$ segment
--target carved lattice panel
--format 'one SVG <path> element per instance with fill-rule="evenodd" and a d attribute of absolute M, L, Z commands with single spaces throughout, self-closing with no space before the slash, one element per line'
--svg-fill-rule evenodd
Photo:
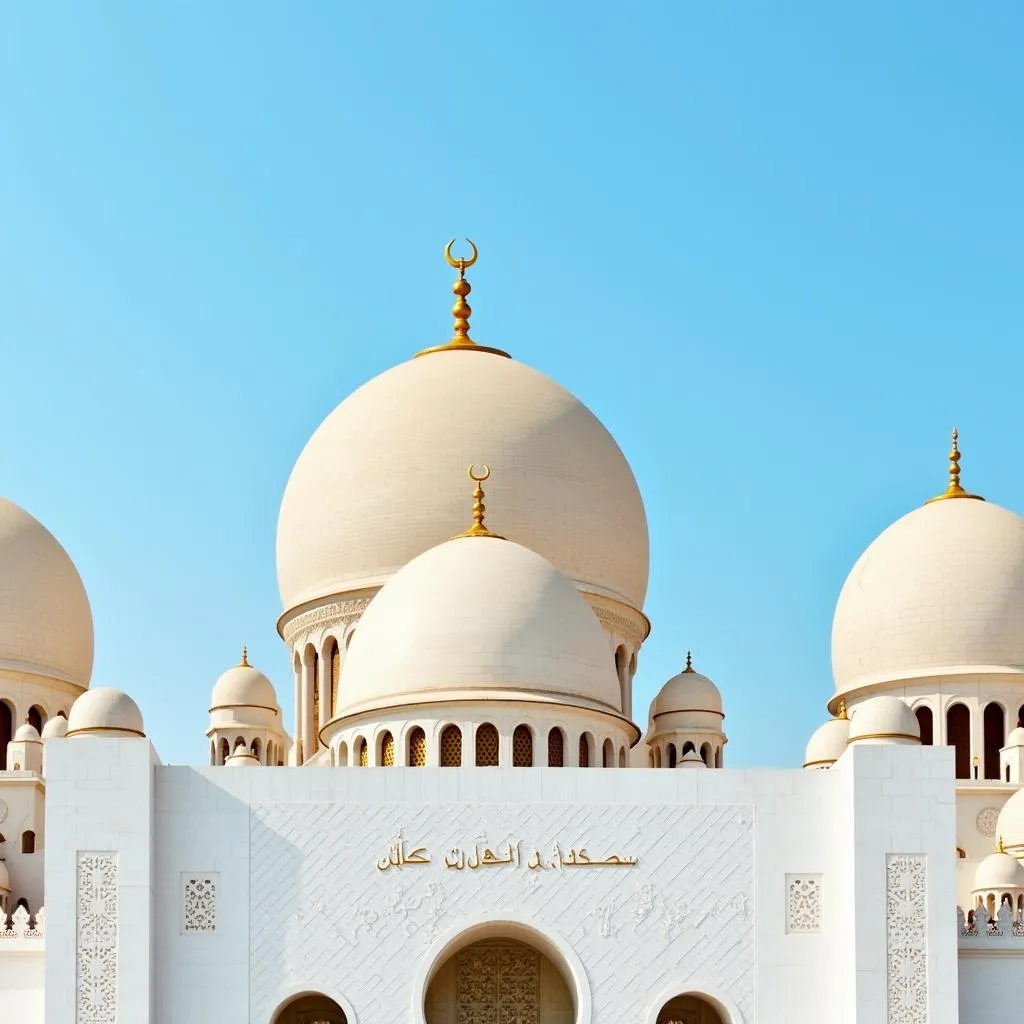
<path fill-rule="evenodd" d="M 381 762 L 383 766 L 388 767 L 394 766 L 395 762 L 395 749 L 394 738 L 391 732 L 384 732 L 381 742 Z"/>
<path fill-rule="evenodd" d="M 925 856 L 891 855 L 887 859 L 886 874 L 887 1001 L 888 1007 L 888 1024 L 927 1024 L 929 1018 L 928 995 L 927 906 L 927 872 Z"/>
<path fill-rule="evenodd" d="M 462 738 L 460 729 L 456 726 L 450 725 L 445 727 L 441 735 L 440 752 L 440 765 L 446 767 L 456 767 L 461 766 L 462 758 Z"/>
<path fill-rule="evenodd" d="M 112 853 L 83 853 L 78 853 L 77 876 L 76 942 L 76 1024 L 117 1024 L 118 945 L 118 876 L 117 855 Z"/>
<path fill-rule="evenodd" d="M 499 738 L 497 730 L 494 725 L 488 723 L 480 726 L 476 734 L 476 766 L 499 766 Z"/>
<path fill-rule="evenodd" d="M 457 962 L 458 1007 L 457 1024 L 539 1024 L 539 1000 L 540 958 L 536 951 L 517 944 L 508 946 L 496 945 L 472 946 L 458 953 Z"/>
<path fill-rule="evenodd" d="M 560 729 L 556 728 L 552 728 L 548 735 L 548 767 L 564 767 L 564 738 Z"/>
<path fill-rule="evenodd" d="M 531 731 L 526 725 L 520 725 L 515 728 L 513 735 L 513 765 L 517 767 L 529 767 L 533 765 L 533 740 Z"/>
<path fill-rule="evenodd" d="M 409 746 L 408 763 L 410 766 L 421 767 L 426 765 L 426 738 L 423 728 L 416 727 L 411 732 L 409 736 Z"/>

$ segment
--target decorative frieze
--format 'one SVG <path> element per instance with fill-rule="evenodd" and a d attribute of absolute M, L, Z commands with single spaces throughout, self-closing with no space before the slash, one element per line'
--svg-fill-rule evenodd
<path fill-rule="evenodd" d="M 791 873 L 785 875 L 786 889 L 786 933 L 820 933 L 822 925 L 822 874 Z"/>
<path fill-rule="evenodd" d="M 371 598 L 358 598 L 322 605 L 297 615 L 282 626 L 282 634 L 286 644 L 292 646 L 299 637 L 329 625 L 340 625 L 346 627 L 359 619 L 370 603 Z"/>
<path fill-rule="evenodd" d="M 76 927 L 76 1024 L 117 1024 L 118 942 L 118 867 L 116 854 L 79 852 L 77 868 Z"/>
<path fill-rule="evenodd" d="M 182 928 L 183 933 L 210 933 L 216 931 L 217 906 L 217 895 L 219 876 L 215 874 L 188 874 L 182 876 L 183 896 L 183 905 Z"/>
<path fill-rule="evenodd" d="M 886 866 L 887 1024 L 927 1024 L 929 1017 L 927 965 L 927 874 L 926 857 L 919 855 L 888 855 Z"/>

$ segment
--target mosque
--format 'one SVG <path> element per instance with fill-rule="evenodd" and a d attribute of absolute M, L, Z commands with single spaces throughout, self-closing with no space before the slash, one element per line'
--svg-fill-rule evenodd
<path fill-rule="evenodd" d="M 834 691 L 801 765 L 788 770 L 730 770 L 722 692 L 689 654 L 647 710 L 633 705 L 633 682 L 651 624 L 643 612 L 650 554 L 644 503 L 623 452 L 595 416 L 560 384 L 470 336 L 467 271 L 478 257 L 459 258 L 445 254 L 456 273 L 453 339 L 382 373 L 344 400 L 317 429 L 296 462 L 281 502 L 276 556 L 283 611 L 276 624 L 293 668 L 294 733 L 282 721 L 283 691 L 243 655 L 211 688 L 207 766 L 163 765 L 130 695 L 92 683 L 93 627 L 87 592 L 70 557 L 41 523 L 10 501 L 0 500 L 0 913 L 0 1021 L 10 1024 L 756 1024 L 987 1024 L 1004 1018 L 1024 955 L 1024 518 L 964 490 L 955 431 L 946 490 L 886 528 L 852 567 L 836 605 L 832 636 Z"/>

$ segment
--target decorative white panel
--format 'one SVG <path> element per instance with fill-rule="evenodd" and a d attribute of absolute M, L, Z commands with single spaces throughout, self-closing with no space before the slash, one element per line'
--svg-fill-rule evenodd
<path fill-rule="evenodd" d="M 413 970 L 441 938 L 487 915 L 508 915 L 571 947 L 587 969 L 596 1020 L 638 1021 L 635 993 L 661 991 L 684 978 L 698 977 L 731 997 L 745 1020 L 753 1020 L 755 1004 L 752 808 L 733 805 L 439 804 L 292 803 L 251 805 L 250 868 L 251 1020 L 268 1020 L 284 990 L 341 991 L 365 1021 L 408 1020 Z M 569 850 L 605 865 L 568 865 Z M 613 857 L 637 857 L 635 866 L 614 865 Z"/>
<path fill-rule="evenodd" d="M 216 932 L 218 875 L 214 874 L 184 874 L 182 878 L 183 900 L 182 933 Z"/>
<path fill-rule="evenodd" d="M 888 1024 L 928 1024 L 927 943 L 927 870 L 925 857 L 912 855 L 888 855 L 886 869 L 886 898 L 887 986 Z"/>
<path fill-rule="evenodd" d="M 77 864 L 76 957 L 76 1024 L 117 1024 L 118 926 L 117 855 L 112 853 L 97 853 L 79 852 Z"/>
<path fill-rule="evenodd" d="M 822 874 L 801 874 L 786 874 L 786 933 L 817 933 L 821 931 L 822 911 Z"/>

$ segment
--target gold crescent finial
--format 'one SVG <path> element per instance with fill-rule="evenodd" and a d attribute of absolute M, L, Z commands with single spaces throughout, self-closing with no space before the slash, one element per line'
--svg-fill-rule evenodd
<path fill-rule="evenodd" d="M 452 248 L 457 240 L 453 239 L 446 245 L 445 252 L 446 259 L 450 266 L 459 270 L 460 276 L 464 274 L 464 270 L 474 265 L 478 258 L 478 250 L 473 241 L 467 238 L 466 240 L 472 250 L 472 255 L 469 259 L 459 258 L 457 259 L 452 256 Z"/>
<path fill-rule="evenodd" d="M 247 656 L 247 645 L 243 645 L 242 652 L 241 660 L 238 667 L 251 667 L 248 661 Z"/>
<path fill-rule="evenodd" d="M 692 663 L 692 652 L 688 650 L 686 657 L 686 664 L 684 669 L 684 673 L 693 673 L 694 671 Z"/>
<path fill-rule="evenodd" d="M 951 448 L 949 454 L 949 481 L 946 491 L 942 494 L 927 500 L 925 504 L 948 499 L 964 499 L 985 500 L 980 496 L 969 493 L 960 485 L 960 469 L 959 464 L 961 456 L 958 446 L 958 431 L 954 425 L 951 436 Z"/>
<path fill-rule="evenodd" d="M 475 482 L 476 486 L 473 493 L 473 524 L 468 530 L 452 539 L 475 537 L 486 537 L 498 539 L 504 539 L 485 526 L 485 516 L 484 493 L 481 484 L 489 478 L 491 474 L 490 467 L 485 464 L 481 473 L 477 473 L 475 464 L 471 464 L 468 468 L 467 473 L 470 479 Z"/>

